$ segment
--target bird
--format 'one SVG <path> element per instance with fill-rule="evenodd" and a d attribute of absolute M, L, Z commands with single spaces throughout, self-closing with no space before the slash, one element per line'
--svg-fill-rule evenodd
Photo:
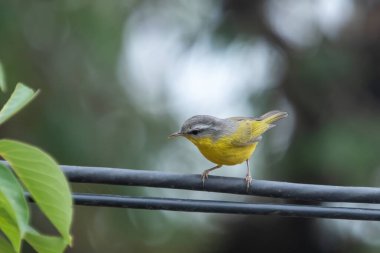
<path fill-rule="evenodd" d="M 261 117 L 239 117 L 219 118 L 207 115 L 197 115 L 190 118 L 185 121 L 179 131 L 171 134 L 168 138 L 180 137 L 184 137 L 190 141 L 198 148 L 202 155 L 216 165 L 204 171 L 201 175 L 201 179 L 204 185 L 207 178 L 210 172 L 220 168 L 225 165 L 229 166 L 239 164 L 246 162 L 247 171 L 245 179 L 248 190 L 252 182 L 249 163 L 249 159 L 254 152 L 264 133 L 275 126 L 274 123 L 279 120 L 287 117 L 289 113 L 275 110 L 263 114 Z"/>

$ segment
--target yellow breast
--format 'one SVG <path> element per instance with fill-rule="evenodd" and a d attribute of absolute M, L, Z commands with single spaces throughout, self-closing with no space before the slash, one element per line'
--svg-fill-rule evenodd
<path fill-rule="evenodd" d="M 237 146 L 233 145 L 233 136 L 225 136 L 227 137 L 222 137 L 215 141 L 210 138 L 204 137 L 206 138 L 190 139 L 198 148 L 203 155 L 209 160 L 214 163 L 220 165 L 232 165 L 239 164 L 250 158 L 256 147 L 257 142 L 249 145 L 243 146 Z"/>

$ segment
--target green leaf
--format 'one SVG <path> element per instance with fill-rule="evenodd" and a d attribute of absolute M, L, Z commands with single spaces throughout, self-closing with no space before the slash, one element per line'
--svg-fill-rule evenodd
<path fill-rule="evenodd" d="M 12 172 L 8 168 L 1 164 L 0 165 L 0 208 L 4 209 L 8 213 L 9 217 L 13 220 L 17 227 L 19 232 L 18 234 L 14 234 L 12 238 L 8 236 L 13 245 L 14 248 L 17 252 L 20 249 L 21 241 L 28 226 L 29 218 L 29 211 L 28 206 L 26 200 L 24 196 L 24 191 L 22 187 Z"/>
<path fill-rule="evenodd" d="M 71 244 L 70 228 L 73 214 L 71 192 L 65 176 L 54 159 L 39 149 L 33 146 L 12 140 L 0 140 L 0 155 L 9 162 L 15 173 L 26 188 L 30 192 L 32 197 L 45 215 L 52 223 L 64 238 L 67 244 Z"/>
<path fill-rule="evenodd" d="M 9 243 L 4 237 L 0 236 L 0 252 L 5 253 L 16 253 L 12 247 Z"/>
<path fill-rule="evenodd" d="M 18 230 L 17 225 L 15 222 L 5 209 L 1 208 L 0 209 L 0 230 L 2 230 L 4 234 L 5 235 L 6 235 L 12 244 L 14 249 L 17 249 L 17 252 L 19 252 L 22 238 L 21 237 L 20 231 Z"/>
<path fill-rule="evenodd" d="M 67 245 L 66 241 L 62 238 L 53 236 L 49 236 L 40 234 L 39 232 L 31 228 L 30 228 L 26 235 L 25 239 L 37 252 L 42 253 L 59 253 L 63 252 Z"/>
<path fill-rule="evenodd" d="M 6 85 L 5 76 L 4 70 L 2 65 L 0 61 L 0 88 L 2 92 L 5 92 L 7 89 Z"/>
<path fill-rule="evenodd" d="M 2 124 L 12 116 L 18 112 L 38 95 L 39 91 L 34 91 L 30 88 L 21 83 L 17 83 L 16 87 L 11 96 L 3 107 L 0 112 L 0 124 Z"/>

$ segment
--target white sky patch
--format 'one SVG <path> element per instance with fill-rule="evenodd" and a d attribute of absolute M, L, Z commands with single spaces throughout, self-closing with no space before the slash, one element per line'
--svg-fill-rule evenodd
<path fill-rule="evenodd" d="M 122 83 L 125 83 L 125 88 L 129 95 L 130 99 L 134 100 L 135 104 L 141 105 L 141 109 L 145 109 L 154 113 L 166 109 L 160 106 L 159 100 L 162 93 L 166 93 L 165 86 L 166 83 L 165 74 L 172 65 L 181 50 L 178 42 L 180 34 L 176 28 L 170 31 L 166 31 L 165 27 L 167 27 L 165 23 L 159 19 L 153 18 L 136 23 L 133 19 L 128 23 L 125 34 L 125 42 L 119 72 Z M 142 102 L 141 97 L 145 97 Z"/>
<path fill-rule="evenodd" d="M 254 108 L 249 108 L 249 96 L 255 91 L 261 90 L 273 83 L 273 69 L 282 63 L 280 54 L 263 41 L 250 41 L 236 40 L 227 45 L 216 47 L 208 31 L 195 36 L 196 40 L 192 45 L 188 45 L 187 36 L 182 26 L 172 20 L 172 16 L 160 15 L 149 15 L 144 11 L 135 13 L 128 22 L 125 31 L 125 42 L 119 72 L 121 82 L 126 84 L 126 90 L 131 100 L 145 110 L 154 114 L 169 110 L 181 120 L 197 114 L 210 114 L 218 117 L 239 116 L 254 116 Z"/>
<path fill-rule="evenodd" d="M 316 45 L 321 39 L 321 32 L 330 39 L 335 39 L 338 37 L 341 30 L 352 17 L 355 10 L 354 4 L 352 0 L 329 0 L 307 1 L 284 0 L 282 1 L 270 0 L 265 3 L 265 12 L 269 23 L 276 33 L 289 44 L 296 47 L 303 48 Z"/>
<path fill-rule="evenodd" d="M 269 50 L 264 43 L 246 44 L 236 42 L 222 49 L 213 49 L 213 45 L 209 38 L 204 38 L 195 45 L 190 52 L 185 53 L 178 61 L 174 70 L 168 73 L 168 91 L 171 107 L 178 116 L 182 118 L 191 116 L 197 114 L 208 114 L 221 117 L 252 115 L 253 111 L 249 106 L 248 99 L 252 92 L 262 89 L 267 85 L 266 79 L 269 73 Z"/>
<path fill-rule="evenodd" d="M 302 48 L 312 46 L 319 42 L 320 38 L 320 34 L 318 32 L 314 17 L 313 1 L 305 1 L 285 0 L 281 1 L 271 0 L 266 1 L 264 10 L 268 21 L 274 31 L 288 43 L 293 46 Z"/>
<path fill-rule="evenodd" d="M 319 25 L 321 30 L 323 31 L 325 35 L 331 39 L 335 39 L 339 36 L 339 31 L 343 28 L 352 17 L 354 13 L 355 9 L 354 4 L 352 0 L 319 0 L 315 2 L 316 8 L 315 7 L 317 21 Z"/>

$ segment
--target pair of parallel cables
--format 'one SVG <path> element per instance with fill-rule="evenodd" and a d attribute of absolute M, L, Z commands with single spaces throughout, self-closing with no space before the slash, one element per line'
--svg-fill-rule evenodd
<path fill-rule="evenodd" d="M 168 198 L 139 197 L 83 193 L 74 193 L 73 198 L 76 205 L 128 208 L 193 212 L 220 213 L 255 215 L 270 215 L 294 217 L 343 219 L 358 220 L 375 220 L 380 221 L 380 209 L 374 208 L 347 207 L 331 206 L 324 204 L 328 202 L 380 204 L 380 188 L 368 187 L 336 186 L 292 183 L 260 180 L 254 180 L 247 191 L 245 179 L 227 177 L 209 176 L 204 186 L 199 175 L 162 172 L 98 167 L 60 166 L 70 182 L 75 183 L 139 186 L 201 191 L 257 196 L 286 199 L 303 202 L 300 204 L 286 204 L 254 203 L 208 200 L 203 200 Z"/>

